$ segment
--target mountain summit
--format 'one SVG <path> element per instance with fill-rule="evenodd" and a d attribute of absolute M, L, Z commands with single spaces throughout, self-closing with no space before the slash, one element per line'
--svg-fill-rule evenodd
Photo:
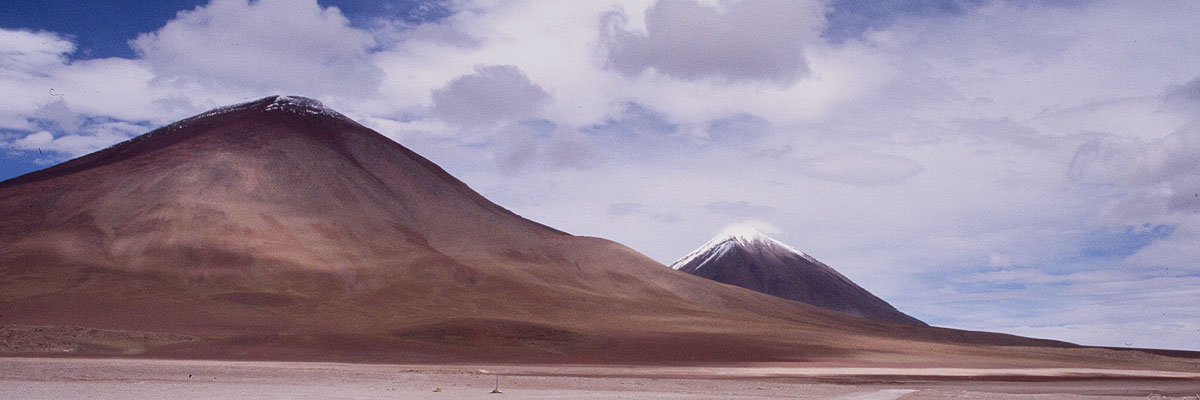
<path fill-rule="evenodd" d="M 824 308 L 872 319 L 918 325 L 926 324 L 899 311 L 886 302 L 870 293 L 830 267 L 799 250 L 780 242 L 753 228 L 736 226 L 727 229 L 696 250 L 672 264 L 671 268 L 716 281 Z"/>

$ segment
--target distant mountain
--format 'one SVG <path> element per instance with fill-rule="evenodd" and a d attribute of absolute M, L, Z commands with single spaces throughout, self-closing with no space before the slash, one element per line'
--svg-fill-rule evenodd
<path fill-rule="evenodd" d="M 672 264 L 671 268 L 716 281 L 807 304 L 876 320 L 918 325 L 926 325 L 920 321 L 899 311 L 891 305 L 862 288 L 829 266 L 794 248 L 778 241 L 756 230 L 748 228 L 737 228 L 723 232 L 693 252 Z"/>

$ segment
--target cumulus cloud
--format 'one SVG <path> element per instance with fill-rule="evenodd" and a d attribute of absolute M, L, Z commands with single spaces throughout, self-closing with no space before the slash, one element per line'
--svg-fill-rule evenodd
<path fill-rule="evenodd" d="M 919 174 L 923 171 L 922 165 L 906 157 L 884 154 L 848 154 L 811 159 L 801 162 L 799 166 L 799 172 L 810 177 L 833 182 L 864 186 L 875 186 L 896 184 Z"/>
<path fill-rule="evenodd" d="M 77 110 L 68 104 L 67 95 L 50 97 L 56 100 L 45 104 L 25 114 L 26 125 L 35 129 L 32 133 L 18 133 L 6 135 L 7 143 L 0 142 L 0 147 L 17 150 L 23 150 L 37 153 L 40 161 L 56 162 L 80 156 L 99 150 L 147 131 L 149 127 L 143 124 L 117 120 L 107 116 L 93 116 Z"/>
<path fill-rule="evenodd" d="M 72 41 L 58 34 L 51 32 L 33 32 L 21 30 L 12 30 L 0 29 L 0 74 L 16 74 L 43 75 L 46 67 L 67 63 L 67 56 L 75 50 L 76 46 Z"/>
<path fill-rule="evenodd" d="M 75 45 L 68 39 L 55 33 L 0 29 L 0 89 L 5 93 L 0 98 L 0 128 L 31 130 L 37 130 L 26 121 L 30 113 L 55 100 L 51 93 L 54 85 L 48 84 L 48 74 L 69 62 L 69 55 L 75 51 Z"/>
<path fill-rule="evenodd" d="M 72 158 L 84 155 L 110 146 L 114 144 L 131 138 L 136 135 L 145 131 L 146 127 L 120 122 L 91 123 L 79 133 L 62 134 L 57 136 L 49 131 L 39 131 L 14 140 L 9 144 L 10 148 L 48 153 L 53 152 Z"/>
<path fill-rule="evenodd" d="M 372 94 L 383 74 L 373 63 L 369 54 L 375 43 L 370 33 L 352 27 L 338 9 L 321 7 L 315 0 L 214 0 L 208 4 L 179 14 L 159 30 L 141 35 L 130 42 L 139 57 L 149 63 L 160 78 L 185 80 L 211 86 L 233 86 L 257 92 L 281 92 L 330 97 L 335 96 L 346 97 Z"/>
<path fill-rule="evenodd" d="M 703 4 L 694 0 L 658 0 L 645 14 L 644 32 L 626 29 L 627 17 L 620 11 L 607 14 L 602 21 L 608 53 L 607 66 L 625 75 L 637 75 L 648 69 L 679 79 L 690 80 L 711 78 L 725 82 L 764 81 L 786 84 L 806 75 L 810 71 L 804 56 L 804 48 L 817 40 L 824 24 L 824 6 L 820 1 L 761 0 L 721 1 L 714 5 Z"/>
<path fill-rule="evenodd" d="M 19 139 L 18 139 L 13 142 L 14 147 L 21 149 L 32 150 L 39 150 L 44 147 L 48 147 L 53 142 L 54 138 L 53 134 L 47 131 L 40 131 Z"/>
<path fill-rule="evenodd" d="M 15 70 L 0 69 L 0 85 L 5 95 L 0 97 L 0 129 L 7 129 L 28 133 L 44 130 L 53 132 L 57 135 L 81 133 L 88 128 L 89 118 L 99 121 L 121 121 L 140 124 L 144 122 L 164 124 L 203 110 L 195 104 L 197 100 L 208 100 L 211 91 L 200 88 L 151 83 L 155 78 L 149 68 L 135 60 L 116 58 L 71 60 L 64 54 L 57 58 L 44 58 L 43 61 L 52 63 L 40 66 L 34 75 Z M 187 107 L 171 106 L 163 101 L 169 98 L 179 98 L 187 103 Z M 239 99 L 235 97 L 201 102 L 216 105 Z"/>
<path fill-rule="evenodd" d="M 1077 183 L 1112 186 L 1125 193 L 1108 204 L 1109 211 L 1115 213 L 1127 213 L 1126 209 L 1131 207 L 1144 210 L 1131 215 L 1144 215 L 1147 206 L 1153 204 L 1165 204 L 1167 212 L 1200 213 L 1200 182 L 1195 171 L 1200 171 L 1200 124 L 1185 129 L 1154 141 L 1126 140 L 1109 137 L 1097 138 L 1079 147 L 1070 165 L 1069 175 Z"/>
<path fill-rule="evenodd" d="M 61 98 L 57 101 L 46 104 L 38 108 L 28 116 L 36 125 L 44 129 L 59 131 L 74 132 L 78 131 L 84 125 L 85 121 L 82 115 L 70 109 Z"/>
<path fill-rule="evenodd" d="M 518 67 L 509 65 L 475 66 L 475 73 L 457 77 L 442 87 L 432 90 L 432 114 L 440 119 L 454 125 L 467 128 L 487 127 L 500 122 L 516 120 L 533 116 L 550 98 L 543 89 L 532 82 Z"/>
<path fill-rule="evenodd" d="M 1071 163 L 1070 173 L 1072 178 L 1079 182 L 1097 184 L 1116 184 L 1130 186 L 1152 185 L 1194 174 L 1200 166 L 1200 125 L 1190 129 L 1183 130 L 1154 141 L 1131 140 L 1108 137 L 1094 139 L 1080 147 Z"/>
<path fill-rule="evenodd" d="M 1177 131 L 1157 139 L 1120 138 L 1109 135 L 1100 135 L 1081 145 L 1075 154 L 1068 171 L 1072 182 L 1083 187 L 1090 187 L 1107 194 L 1099 213 L 1100 221 L 1109 225 L 1139 228 L 1145 226 L 1166 227 L 1168 233 L 1139 248 L 1123 260 L 1125 265 L 1136 268 L 1169 268 L 1185 271 L 1198 271 L 1200 266 L 1194 262 L 1200 251 L 1195 244 L 1200 242 L 1200 178 L 1196 171 L 1200 171 L 1200 119 Z M 1174 88 L 1165 97 L 1167 101 L 1176 101 L 1188 95 L 1189 84 Z"/>

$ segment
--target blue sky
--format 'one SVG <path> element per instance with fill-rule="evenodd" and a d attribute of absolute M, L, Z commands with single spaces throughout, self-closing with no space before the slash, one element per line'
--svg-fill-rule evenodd
<path fill-rule="evenodd" d="M 154 31 L 176 16 L 178 12 L 192 9 L 207 4 L 208 0 L 156 0 L 96 1 L 47 0 L 43 1 L 13 1 L 5 3 L 6 12 L 0 15 L 0 27 L 8 29 L 22 29 L 38 31 L 50 31 L 70 37 L 77 45 L 75 56 L 84 58 L 122 57 L 130 58 L 135 56 L 135 52 L 127 43 L 139 34 Z M 442 2 L 349 0 L 320 1 L 320 5 L 338 7 L 343 14 L 357 26 L 368 26 L 377 19 L 384 18 L 408 22 L 436 21 L 449 15 L 451 11 Z"/>
<path fill-rule="evenodd" d="M 0 160 L 0 180 L 76 157 L 213 107 L 278 93 L 312 96 L 432 159 L 491 199 L 525 216 L 576 234 L 611 238 L 668 264 L 730 224 L 752 224 L 832 266 L 908 313 L 933 324 L 1060 339 L 1089 344 L 1199 349 L 1200 338 L 1200 121 L 1200 5 L 1194 2 L 967 0 L 924 1 L 658 0 L 480 0 L 414 1 L 209 0 L 201 1 L 10 1 L 0 19 Z"/>

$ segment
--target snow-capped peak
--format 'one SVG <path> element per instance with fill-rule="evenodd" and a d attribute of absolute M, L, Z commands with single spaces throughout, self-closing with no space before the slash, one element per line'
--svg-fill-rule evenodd
<path fill-rule="evenodd" d="M 282 111 L 300 115 L 311 115 L 326 116 L 338 119 L 350 120 L 342 114 L 326 106 L 316 99 L 298 96 L 275 95 L 227 106 L 219 107 L 193 117 L 187 120 L 216 116 L 236 111 L 259 109 L 265 111 Z"/>
<path fill-rule="evenodd" d="M 311 98 L 296 96 L 274 95 L 230 105 L 215 108 L 177 122 L 113 145 L 108 148 L 116 148 L 132 143 L 142 141 L 158 136 L 185 129 L 198 121 L 216 116 L 243 111 L 253 111 L 284 112 L 304 116 L 323 116 L 356 124 L 352 119 L 324 105 L 319 101 Z"/>
<path fill-rule="evenodd" d="M 691 253 L 671 264 L 671 268 L 678 269 L 701 257 L 708 259 L 720 256 L 734 247 L 755 248 L 764 248 L 777 247 L 796 254 L 805 259 L 814 262 L 818 262 L 807 254 L 797 249 L 772 238 L 758 229 L 747 225 L 731 225 L 722 230 L 718 235 Z"/>
<path fill-rule="evenodd" d="M 287 96 L 281 95 L 276 97 L 272 103 L 268 104 L 265 108 L 266 111 L 285 111 L 298 114 L 322 115 L 342 119 L 346 119 L 343 115 L 332 109 L 327 107 L 319 101 L 311 98 L 296 96 Z"/>
<path fill-rule="evenodd" d="M 717 237 L 718 239 L 735 240 L 746 243 L 775 241 L 761 231 L 751 226 L 745 225 L 732 225 L 723 229 Z"/>

